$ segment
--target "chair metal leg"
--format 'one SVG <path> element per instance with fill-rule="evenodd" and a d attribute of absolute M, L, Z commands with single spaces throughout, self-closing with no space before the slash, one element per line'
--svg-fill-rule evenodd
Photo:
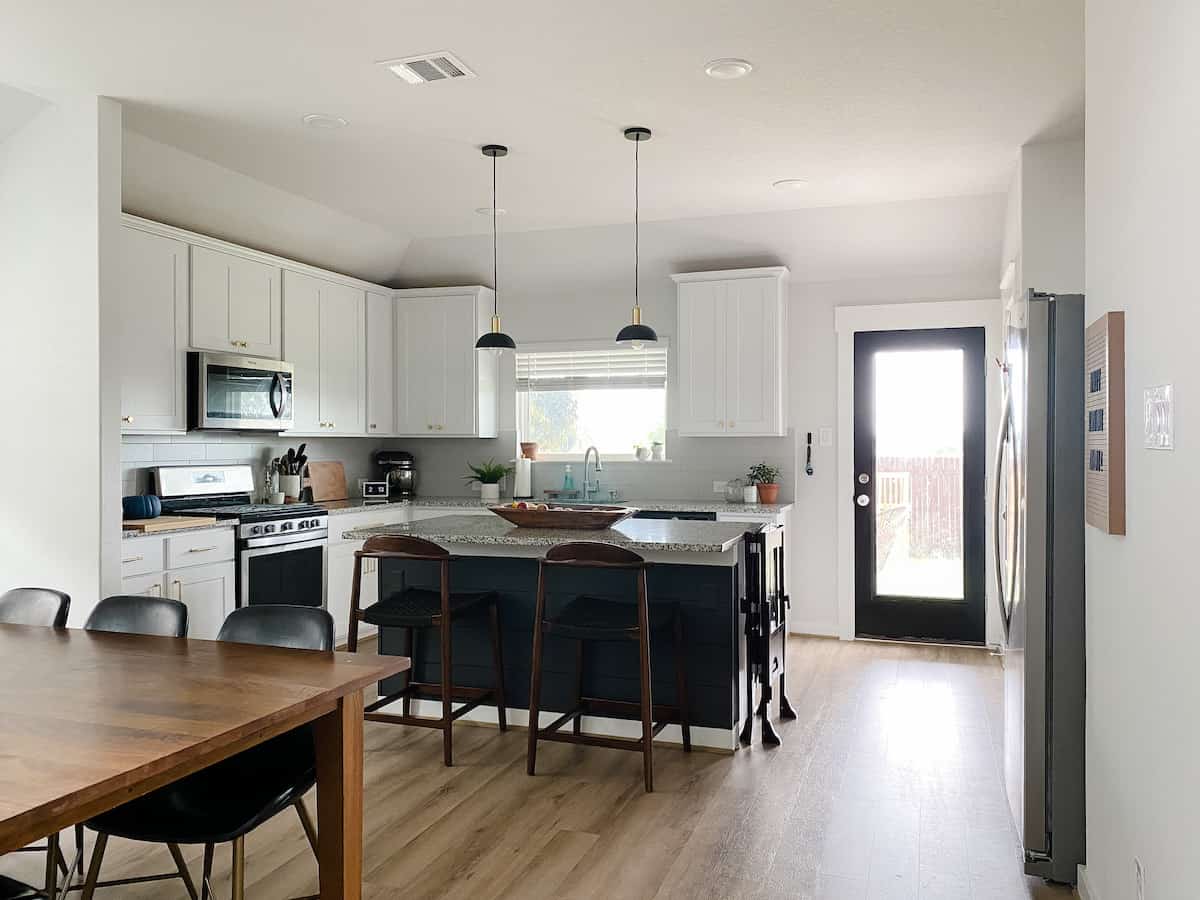
<path fill-rule="evenodd" d="M 534 626 L 531 667 L 531 679 L 529 695 L 528 742 L 527 751 L 527 774 L 531 776 L 535 774 L 540 708 L 540 694 L 542 678 L 543 630 L 543 622 L 545 610 L 545 575 L 543 562 L 539 567 Z"/>
<path fill-rule="evenodd" d="M 294 805 L 306 836 L 314 855 L 318 855 L 318 834 L 314 823 L 304 803 L 303 799 L 298 799 Z"/>
<path fill-rule="evenodd" d="M 83 877 L 84 871 L 84 826 L 77 823 L 74 827 L 76 857 L 78 874 Z"/>
<path fill-rule="evenodd" d="M 642 733 L 642 743 L 645 789 L 647 793 L 653 792 L 653 711 L 651 689 L 650 646 L 650 636 L 645 572 L 638 573 L 638 628 L 640 690 Z"/>
<path fill-rule="evenodd" d="M 490 607 L 490 614 L 491 634 L 494 668 L 494 687 L 496 694 L 496 699 L 499 730 L 507 731 L 505 686 L 504 681 L 504 665 L 502 649 L 502 642 L 498 606 L 494 601 Z"/>
<path fill-rule="evenodd" d="M 91 860 L 88 869 L 81 896 L 83 900 L 93 900 L 94 895 L 108 838 L 104 833 L 97 833 Z"/>
<path fill-rule="evenodd" d="M 180 877 L 183 882 L 191 900 L 198 900 L 198 894 L 182 853 L 178 844 L 170 843 L 167 846 L 176 865 Z"/>
<path fill-rule="evenodd" d="M 245 835 L 235 838 L 231 845 L 232 853 L 231 900 L 244 900 L 245 894 Z"/>
<path fill-rule="evenodd" d="M 405 640 L 406 654 L 412 663 L 411 667 L 405 675 L 405 685 L 406 689 L 414 680 L 414 675 L 416 668 L 416 645 L 417 635 L 413 627 L 406 627 L 405 632 Z M 402 709 L 402 715 L 407 716 L 411 715 L 411 698 L 407 694 L 401 699 Z"/>
<path fill-rule="evenodd" d="M 213 896 L 211 880 L 213 862 L 214 848 L 214 844 L 205 844 L 204 848 L 202 868 L 201 900 L 210 900 Z"/>

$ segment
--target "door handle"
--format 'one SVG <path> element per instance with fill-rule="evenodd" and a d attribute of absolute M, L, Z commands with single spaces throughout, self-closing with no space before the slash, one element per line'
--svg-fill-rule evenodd
<path fill-rule="evenodd" d="M 1001 531 L 1000 487 L 1004 480 L 1003 469 L 1008 441 L 1011 433 L 1011 398 L 1007 367 L 1000 364 L 1004 378 L 1001 422 L 995 453 L 995 475 L 993 489 L 993 514 L 992 518 L 994 563 L 997 588 L 997 598 L 1005 642 L 1009 641 L 1012 613 L 1012 607 L 1008 599 L 1004 575 L 1004 567 L 1001 557 L 1002 542 Z M 1015 569 L 1012 565 L 1016 547 L 1009 546 L 1010 567 L 1015 578 Z M 1009 497 L 1010 515 L 1017 515 L 1018 511 L 1013 506 L 1018 498 Z"/>
<path fill-rule="evenodd" d="M 175 587 L 176 593 L 175 599 L 181 602 L 182 600 L 182 581 L 177 579 L 172 582 L 172 585 Z"/>

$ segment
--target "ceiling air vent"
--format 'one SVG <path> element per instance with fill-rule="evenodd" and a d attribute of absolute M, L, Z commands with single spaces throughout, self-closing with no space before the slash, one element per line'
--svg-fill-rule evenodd
<path fill-rule="evenodd" d="M 439 52 L 403 58 L 383 61 L 380 64 L 408 83 L 417 84 L 463 78 L 473 78 L 477 76 L 463 62 L 450 52 Z"/>

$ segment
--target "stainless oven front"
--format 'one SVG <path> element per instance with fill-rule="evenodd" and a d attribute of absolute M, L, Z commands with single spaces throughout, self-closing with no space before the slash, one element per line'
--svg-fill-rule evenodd
<path fill-rule="evenodd" d="M 273 604 L 325 607 L 328 554 L 327 530 L 247 538 L 238 542 L 238 606 Z"/>
<path fill-rule="evenodd" d="M 188 353 L 189 429 L 223 429 L 280 431 L 292 428 L 294 423 L 293 386 L 295 366 L 281 361 L 223 353 L 193 352 Z"/>

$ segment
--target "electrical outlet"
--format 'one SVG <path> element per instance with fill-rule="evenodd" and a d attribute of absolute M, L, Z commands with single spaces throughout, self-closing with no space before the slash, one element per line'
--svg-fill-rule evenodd
<path fill-rule="evenodd" d="M 724 494 L 726 482 L 715 480 L 712 483 L 712 490 L 714 494 Z"/>
<path fill-rule="evenodd" d="M 1136 888 L 1136 900 L 1145 900 L 1145 884 L 1146 878 L 1144 865 L 1139 857 L 1134 857 L 1134 864 Z"/>
<path fill-rule="evenodd" d="M 829 447 L 833 445 L 833 429 L 830 427 L 821 427 L 819 430 L 819 445 L 823 447 Z"/>

